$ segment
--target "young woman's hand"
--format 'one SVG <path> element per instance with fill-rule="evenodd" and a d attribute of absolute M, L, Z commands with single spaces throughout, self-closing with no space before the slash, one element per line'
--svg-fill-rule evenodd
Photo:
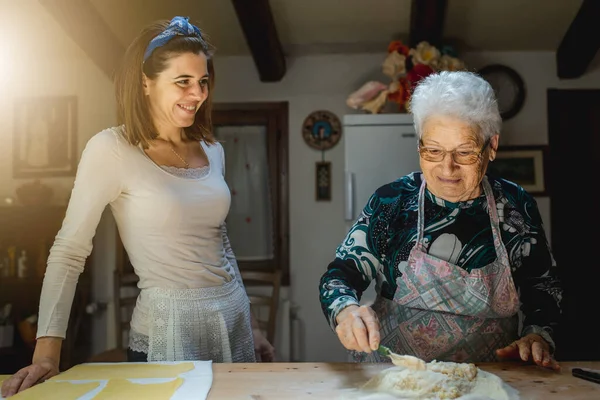
<path fill-rule="evenodd" d="M 46 380 L 58 374 L 59 372 L 58 364 L 55 360 L 48 358 L 38 360 L 30 365 L 20 370 L 3 382 L 1 390 L 2 397 L 9 397 Z"/>
<path fill-rule="evenodd" d="M 257 361 L 264 362 L 273 362 L 275 359 L 275 349 L 271 344 L 265 337 L 259 329 L 253 329 L 254 347 L 256 357 Z"/>

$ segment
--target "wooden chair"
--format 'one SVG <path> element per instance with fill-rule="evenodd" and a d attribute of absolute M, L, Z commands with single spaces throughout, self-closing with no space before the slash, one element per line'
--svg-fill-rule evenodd
<path fill-rule="evenodd" d="M 251 308 L 254 315 L 258 322 L 260 328 L 263 332 L 270 343 L 274 344 L 276 330 L 280 288 L 281 286 L 281 270 L 276 270 L 271 272 L 253 271 L 241 271 L 242 278 L 251 303 Z"/>
<path fill-rule="evenodd" d="M 277 315 L 281 282 L 281 271 L 277 270 L 273 272 L 243 271 L 241 273 L 250 301 L 253 313 L 261 329 L 270 343 L 274 343 L 276 331 Z M 135 295 L 122 292 L 132 290 L 127 288 L 137 288 L 138 276 L 131 272 L 123 273 L 116 270 L 114 274 L 114 294 L 116 339 L 117 343 L 116 347 L 91 357 L 87 362 L 125 362 L 127 358 L 127 340 L 123 340 L 129 330 L 131 314 L 136 303 L 137 297 L 137 290 Z"/>

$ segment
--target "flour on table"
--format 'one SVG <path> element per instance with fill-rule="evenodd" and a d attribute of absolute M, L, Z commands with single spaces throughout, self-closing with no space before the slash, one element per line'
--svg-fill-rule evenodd
<path fill-rule="evenodd" d="M 484 371 L 478 368 L 473 364 L 434 361 L 427 364 L 427 370 L 418 370 L 399 366 L 395 366 L 382 371 L 357 390 L 348 392 L 343 399 L 378 400 L 404 399 L 417 400 L 436 400 L 449 399 L 472 400 L 519 400 L 518 392 L 504 382 L 497 376 Z"/>

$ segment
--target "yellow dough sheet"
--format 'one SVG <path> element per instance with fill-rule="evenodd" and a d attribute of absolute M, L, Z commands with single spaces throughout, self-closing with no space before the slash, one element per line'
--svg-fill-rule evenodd
<path fill-rule="evenodd" d="M 97 380 L 120 379 L 168 378 L 174 378 L 183 373 L 193 370 L 195 365 L 191 362 L 185 362 L 174 364 L 130 363 L 116 364 L 85 364 L 77 365 L 53 377 L 49 381 Z"/>
<path fill-rule="evenodd" d="M 140 399 L 157 400 L 176 399 L 180 400 L 193 398 L 197 400 L 206 400 L 212 384 L 212 361 L 186 361 L 174 363 L 163 362 L 149 363 L 91 363 L 78 365 L 10 398 L 10 400 L 102 400 L 125 399 Z M 0 375 L 1 380 L 9 379 L 10 375 Z"/>
<path fill-rule="evenodd" d="M 158 400 L 169 399 L 173 396 L 175 392 L 183 383 L 183 378 L 178 378 L 171 381 L 162 383 L 156 383 L 146 384 L 134 383 L 125 379 L 111 379 L 98 395 L 94 396 L 92 400 L 107 400 L 130 399 L 145 399 L 149 400 L 154 399 Z"/>
<path fill-rule="evenodd" d="M 64 382 L 53 382 L 49 380 L 43 383 L 38 384 L 15 395 L 9 398 L 13 400 L 75 400 L 100 386 L 101 382 L 78 383 Z"/>

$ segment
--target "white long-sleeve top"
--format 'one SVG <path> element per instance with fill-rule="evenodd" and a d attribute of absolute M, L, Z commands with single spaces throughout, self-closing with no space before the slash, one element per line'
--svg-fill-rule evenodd
<path fill-rule="evenodd" d="M 51 249 L 41 295 L 37 337 L 51 336 L 64 338 L 78 278 L 92 249 L 92 241 L 103 210 L 110 205 L 124 246 L 139 280 L 138 286 L 141 290 L 132 318 L 131 327 L 135 332 L 147 335 L 149 330 L 149 301 L 143 289 L 153 287 L 186 289 L 219 286 L 239 276 L 233 253 L 229 251 L 227 237 L 222 231 L 231 201 L 229 189 L 224 179 L 224 153 L 221 144 L 208 145 L 201 143 L 208 157 L 210 171 L 199 179 L 184 178 L 170 174 L 151 160 L 140 147 L 129 144 L 122 135 L 122 127 L 106 129 L 93 136 L 88 142 L 82 154 L 65 218 Z"/>

